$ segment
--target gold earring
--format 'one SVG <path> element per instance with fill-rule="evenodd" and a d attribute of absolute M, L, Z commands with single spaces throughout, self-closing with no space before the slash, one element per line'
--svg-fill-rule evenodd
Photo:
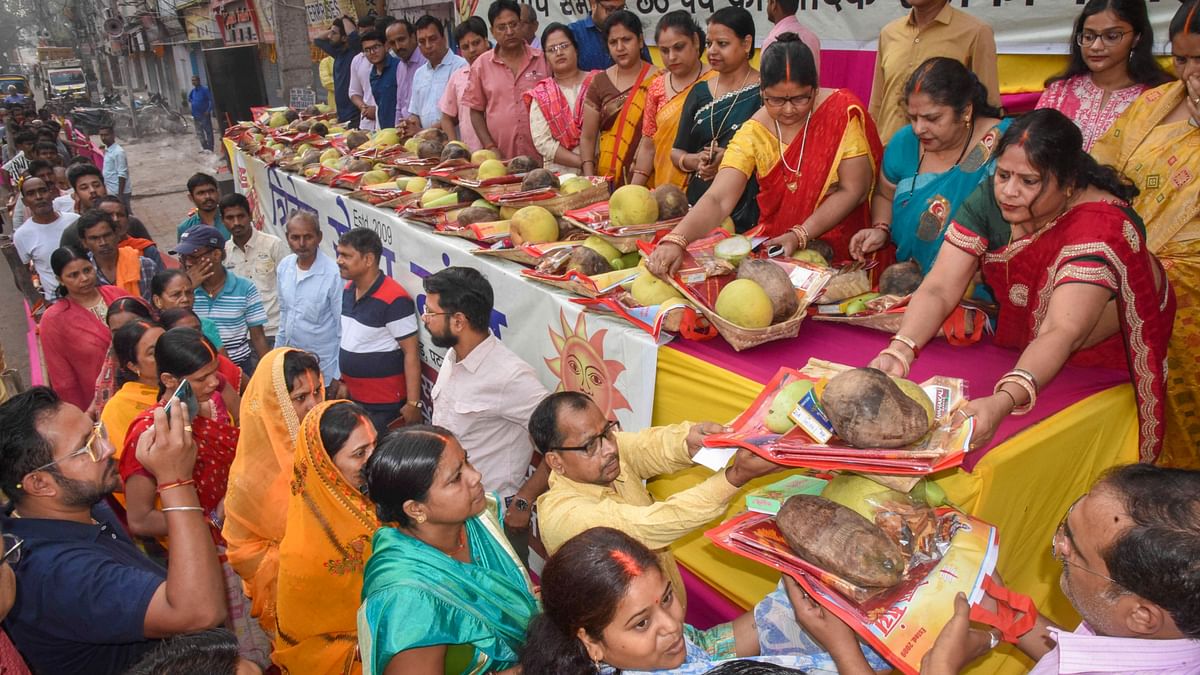
<path fill-rule="evenodd" d="M 423 514 L 419 514 L 415 519 L 418 525 L 419 524 L 423 524 L 426 520 L 426 516 Z"/>

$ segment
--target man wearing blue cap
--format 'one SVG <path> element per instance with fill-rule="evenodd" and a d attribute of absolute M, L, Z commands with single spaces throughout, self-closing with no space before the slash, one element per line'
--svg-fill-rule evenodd
<path fill-rule="evenodd" d="M 205 225 L 196 225 L 182 234 L 179 243 L 171 253 L 179 257 L 183 268 L 195 283 L 193 311 L 200 317 L 209 319 L 215 323 L 229 357 L 248 375 L 252 374 L 259 360 L 269 349 L 264 328 L 267 321 L 267 315 L 256 287 L 251 281 L 225 269 L 222 263 L 225 256 L 225 239 L 216 228 Z"/>

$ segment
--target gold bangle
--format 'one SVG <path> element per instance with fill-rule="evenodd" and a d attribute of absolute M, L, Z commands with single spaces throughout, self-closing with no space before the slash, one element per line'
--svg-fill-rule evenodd
<path fill-rule="evenodd" d="M 1007 374 L 996 383 L 993 393 L 997 393 L 1002 390 L 1002 386 L 1007 383 L 1011 383 L 1019 387 L 1024 390 L 1028 397 L 1028 402 L 1022 406 L 1018 406 L 1013 409 L 1012 414 L 1018 416 L 1026 414 L 1033 408 L 1036 402 L 1037 393 L 1034 387 L 1028 382 L 1020 376 Z M 1014 404 L 1016 399 L 1013 396 Z"/>
<path fill-rule="evenodd" d="M 910 363 L 902 354 L 893 348 L 889 347 L 881 351 L 880 354 L 890 356 L 896 360 L 902 365 L 903 369 L 902 377 L 907 377 L 910 370 Z"/>
<path fill-rule="evenodd" d="M 1004 375 L 1007 376 L 1013 376 L 1021 378 L 1030 384 L 1036 391 L 1040 391 L 1040 386 L 1035 377 L 1032 373 L 1026 370 L 1018 368 L 1014 368 Z"/>
<path fill-rule="evenodd" d="M 673 244 L 680 247 L 681 249 L 686 251 L 689 244 L 688 240 L 683 235 L 673 232 L 666 234 L 659 242 L 659 246 L 664 243 Z"/>
<path fill-rule="evenodd" d="M 810 236 L 809 234 L 803 225 L 797 225 L 790 228 L 790 231 L 797 237 L 799 249 L 807 249 Z"/>
<path fill-rule="evenodd" d="M 914 360 L 919 356 L 920 350 L 915 341 L 908 337 L 900 334 L 896 334 L 892 336 L 891 341 L 899 342 L 909 348 L 913 353 Z"/>

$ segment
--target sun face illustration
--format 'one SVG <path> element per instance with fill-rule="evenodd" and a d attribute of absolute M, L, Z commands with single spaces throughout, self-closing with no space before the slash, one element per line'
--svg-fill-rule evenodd
<path fill-rule="evenodd" d="M 598 330 L 592 337 L 588 338 L 585 314 L 581 312 L 572 328 L 564 313 L 560 310 L 561 335 L 554 332 L 553 327 L 548 330 L 558 357 L 545 359 L 547 366 L 560 382 L 557 391 L 574 391 L 588 394 L 610 419 L 613 412 L 619 409 L 631 410 L 630 404 L 616 388 L 615 383 L 618 377 L 626 368 L 618 361 L 604 359 L 604 338 L 608 329 Z"/>

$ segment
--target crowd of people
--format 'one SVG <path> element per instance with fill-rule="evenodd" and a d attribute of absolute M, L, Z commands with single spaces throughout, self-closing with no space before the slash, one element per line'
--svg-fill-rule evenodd
<path fill-rule="evenodd" d="M 280 238 L 255 226 L 253 204 L 201 172 L 186 182 L 193 209 L 163 250 L 133 213 L 128 163 L 111 129 L 102 129 L 103 166 L 76 152 L 54 123 L 13 102 L 5 123 L 11 146 L 28 158 L 16 189 L 13 242 L 44 293 L 38 329 L 49 381 L 0 404 L 0 489 L 7 500 L 0 567 L 0 668 L 12 673 L 526 673 L 716 673 L 749 659 L 763 672 L 887 672 L 887 660 L 788 577 L 746 614 L 703 631 L 684 622 L 688 597 L 670 546 L 720 516 L 748 482 L 784 469 L 745 449 L 701 484 L 657 500 L 646 481 L 686 468 L 720 423 L 700 421 L 626 431 L 585 393 L 548 391 L 534 370 L 491 332 L 494 289 L 475 267 L 448 267 L 423 279 L 423 306 L 381 269 L 384 246 L 373 230 L 355 227 L 323 246 L 323 225 L 307 210 L 289 213 Z M 1145 0 L 1087 0 L 1074 26 L 1068 69 L 1049 81 L 1036 111 L 1012 117 L 1001 108 L 992 28 L 942 0 L 910 0 L 911 11 L 882 29 L 871 101 L 819 82 L 820 40 L 796 18 L 797 0 L 768 0 L 769 35 L 758 36 L 749 10 L 724 6 L 702 22 L 685 10 L 664 14 L 652 33 L 663 67 L 652 65 L 643 20 L 618 0 L 589 0 L 590 13 L 578 22 L 540 27 L 532 6 L 498 0 L 451 31 L 435 17 L 338 19 L 315 45 L 328 55 L 320 69 L 340 122 L 362 129 L 396 128 L 403 137 L 433 126 L 475 148 L 537 158 L 554 171 L 606 176 L 613 183 L 680 187 L 692 208 L 645 260 L 654 275 L 674 273 L 686 246 L 728 220 L 776 253 L 824 249 L 837 261 L 912 262 L 924 277 L 887 348 L 862 362 L 902 377 L 964 296 L 999 305 L 994 342 L 1017 351 L 1015 366 L 956 415 L 974 421 L 976 446 L 987 445 L 1003 418 L 1028 412 L 1064 364 L 1129 370 L 1136 397 L 1141 464 L 1112 468 L 1066 512 L 1051 545 L 1065 593 L 1084 621 L 1072 630 L 1037 616 L 1018 644 L 1038 672 L 1200 672 L 1200 363 L 1194 349 L 1200 301 L 1200 0 L 1184 0 L 1167 28 L 1174 73 L 1159 67 Z M 997 635 L 973 625 L 961 596 L 921 670 L 956 674 L 997 645 Z M 422 392 L 420 339 L 446 352 L 430 392 Z M 540 576 L 531 574 L 530 536 L 535 512 L 538 536 L 549 557 Z M 192 108 L 211 109 L 211 95 L 197 90 Z"/>

